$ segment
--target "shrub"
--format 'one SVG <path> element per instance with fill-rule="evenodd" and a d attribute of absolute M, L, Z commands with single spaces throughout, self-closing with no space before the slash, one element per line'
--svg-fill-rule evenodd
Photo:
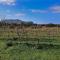
<path fill-rule="evenodd" d="M 25 43 L 27 47 L 28 46 L 30 48 L 35 48 L 36 47 L 35 44 Z"/>
<path fill-rule="evenodd" d="M 45 26 L 47 27 L 56 27 L 58 25 L 51 23 L 50 23 Z"/>
<path fill-rule="evenodd" d="M 37 49 L 47 49 L 54 48 L 54 45 L 52 44 L 38 44 L 37 47 Z"/>
<path fill-rule="evenodd" d="M 6 47 L 10 47 L 13 46 L 13 42 L 11 41 L 7 41 L 6 45 L 8 46 Z"/>
<path fill-rule="evenodd" d="M 13 38 L 14 42 L 15 41 L 19 39 L 16 37 Z"/>
<path fill-rule="evenodd" d="M 43 46 L 39 44 L 37 45 L 37 49 L 43 49 Z"/>

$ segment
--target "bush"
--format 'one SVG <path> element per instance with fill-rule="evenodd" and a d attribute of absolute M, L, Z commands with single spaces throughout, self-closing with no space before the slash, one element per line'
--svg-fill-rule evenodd
<path fill-rule="evenodd" d="M 54 48 L 54 45 L 52 44 L 38 44 L 37 47 L 37 49 L 47 49 Z"/>
<path fill-rule="evenodd" d="M 35 44 L 25 43 L 27 47 L 28 46 L 30 48 L 35 48 L 36 47 Z"/>
<path fill-rule="evenodd" d="M 15 41 L 19 39 L 16 37 L 13 38 L 14 42 Z"/>
<path fill-rule="evenodd" d="M 51 23 L 50 23 L 45 26 L 47 27 L 56 27 L 58 25 Z"/>
<path fill-rule="evenodd" d="M 13 45 L 12 41 L 9 41 L 5 44 L 9 47 L 13 46 Z"/>
<path fill-rule="evenodd" d="M 37 44 L 37 49 L 43 49 L 43 46 L 39 44 L 38 46 Z"/>

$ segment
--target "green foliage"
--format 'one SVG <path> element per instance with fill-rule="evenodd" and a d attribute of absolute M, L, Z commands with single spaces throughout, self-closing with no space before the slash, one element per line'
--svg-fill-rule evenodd
<path fill-rule="evenodd" d="M 0 48 L 1 50 L 0 50 L 0 60 L 60 60 L 60 46 L 59 49 L 56 48 L 55 50 L 54 48 L 51 48 L 51 46 L 53 47 L 52 45 L 51 46 L 47 44 L 39 44 L 39 45 L 37 45 L 37 48 L 39 46 L 40 47 L 40 49 L 33 48 L 33 49 L 30 47 L 34 45 L 35 46 L 34 44 L 29 44 L 29 43 L 26 43 L 24 44 L 23 42 L 22 44 L 18 44 L 18 45 L 16 44 L 16 45 L 13 45 L 10 47 L 6 49 L 4 47 L 6 47 L 4 46 L 6 44 L 7 41 L 5 42 L 5 41 L 2 41 L 0 40 L 0 43 L 3 43 L 3 44 L 0 44 L 0 47 L 2 46 L 3 48 L 2 49 Z M 55 47 L 58 47 L 58 46 L 54 45 Z M 43 48 L 40 47 L 41 45 Z M 49 48 L 47 49 L 46 46 Z M 4 43 L 6 43 L 4 44 Z M 18 41 L 17 41 L 18 42 Z M 50 47 L 49 46 L 50 46 Z"/>
<path fill-rule="evenodd" d="M 58 25 L 56 24 L 50 23 L 45 26 L 49 27 L 56 27 Z"/>
<path fill-rule="evenodd" d="M 20 30 L 18 31 L 19 34 L 19 31 L 20 31 L 20 34 L 19 37 L 17 36 L 16 31 L 13 29 L 12 30 L 10 29 L 5 28 L 5 31 L 3 31 L 4 28 L 0 28 L 0 30 L 2 30 L 0 31 L 0 60 L 60 60 L 60 37 L 59 36 L 60 36 L 60 33 L 58 32 L 58 34 L 57 35 L 59 35 L 59 36 L 56 36 L 56 33 L 54 32 L 55 28 L 53 29 L 53 28 L 51 28 L 53 31 L 51 33 L 53 33 L 54 32 L 54 36 L 56 36 L 56 37 L 53 37 L 49 35 L 48 37 L 48 34 L 49 33 L 48 30 L 51 31 L 49 30 L 50 28 L 47 30 L 46 27 L 45 30 L 42 28 L 41 29 L 36 29 L 35 31 L 34 29 L 28 30 L 27 28 L 26 33 L 22 33 L 26 35 L 27 34 L 27 36 L 26 37 L 22 35 L 22 37 L 20 39 L 21 31 Z M 47 36 L 47 37 L 44 37 L 44 36 Z M 7 37 L 7 35 L 9 36 Z M 47 33 L 46 30 L 47 30 Z M 6 31 L 6 30 L 8 30 Z M 25 32 L 25 30 L 24 31 Z M 32 32 L 32 31 L 34 31 Z M 51 26 L 51 25 L 50 25 Z M 13 27 L 12 28 L 13 28 Z M 29 28 L 30 29 L 30 28 Z M 11 31 L 10 31 L 11 30 Z M 2 32 L 1 31 L 2 31 Z M 12 32 L 11 32 L 12 31 Z M 6 37 L 7 37 L 7 38 Z"/>
<path fill-rule="evenodd" d="M 6 44 L 8 48 L 9 47 L 13 46 L 13 45 L 12 41 L 8 41 Z"/>

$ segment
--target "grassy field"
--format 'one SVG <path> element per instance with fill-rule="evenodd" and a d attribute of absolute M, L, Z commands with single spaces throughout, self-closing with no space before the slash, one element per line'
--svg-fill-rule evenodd
<path fill-rule="evenodd" d="M 18 29 L 17 31 L 17 28 L 11 29 L 9 27 L 7 28 L 0 28 L 0 60 L 60 60 L 60 28 L 56 27 L 44 27 L 36 29 L 32 28 L 28 28 Z"/>

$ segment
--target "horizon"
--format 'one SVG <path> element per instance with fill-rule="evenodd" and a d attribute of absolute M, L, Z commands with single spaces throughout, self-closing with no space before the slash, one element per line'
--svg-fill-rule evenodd
<path fill-rule="evenodd" d="M 0 22 L 4 21 L 12 21 L 10 22 L 14 21 L 18 21 L 25 22 L 29 23 L 27 22 L 32 22 L 34 24 L 39 24 L 43 25 L 48 24 L 53 24 L 60 25 L 60 24 L 56 23 L 58 24 L 54 23 L 34 23 L 34 21 L 26 21 L 18 19 L 1 19 Z M 8 22 L 8 23 L 9 23 L 9 22 Z"/>
<path fill-rule="evenodd" d="M 24 21 L 31 21 L 38 24 L 46 24 L 51 23 L 56 24 L 60 24 L 60 0 L 41 0 L 43 1 L 39 0 L 32 0 L 34 1 L 30 0 L 0 0 L 0 20 L 5 18 L 6 19 L 18 19 Z"/>

